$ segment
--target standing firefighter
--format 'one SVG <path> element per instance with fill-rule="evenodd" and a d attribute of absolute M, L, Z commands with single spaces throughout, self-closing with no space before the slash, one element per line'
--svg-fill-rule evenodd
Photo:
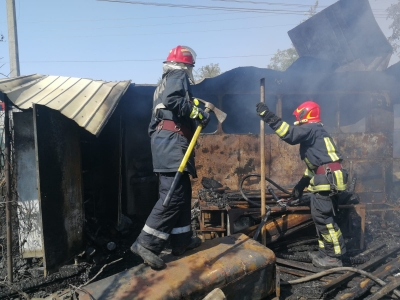
<path fill-rule="evenodd" d="M 341 257 L 346 253 L 346 249 L 343 236 L 334 218 L 339 194 L 346 189 L 347 177 L 347 173 L 341 166 L 342 158 L 329 134 L 324 128 L 320 118 L 320 108 L 318 104 L 312 101 L 306 101 L 297 108 L 294 112 L 296 119 L 295 126 L 291 126 L 287 123 L 283 121 L 272 112 L 268 108 L 264 103 L 257 104 L 257 113 L 275 132 L 282 140 L 292 145 L 300 144 L 300 155 L 307 167 L 303 176 L 294 188 L 292 192 L 292 197 L 296 199 L 301 198 L 304 188 L 308 187 L 308 192 L 312 193 L 311 202 L 311 212 L 319 237 L 319 251 L 316 253 L 309 253 L 313 263 L 316 267 L 328 268 L 342 266 L 342 262 Z"/>
<path fill-rule="evenodd" d="M 171 243 L 173 255 L 182 255 L 186 250 L 198 247 L 201 243 L 200 238 L 192 238 L 191 223 L 191 196 L 192 192 L 189 173 L 193 178 L 197 177 L 193 153 L 191 156 L 172 196 L 169 206 L 164 207 L 163 203 L 195 130 L 199 121 L 205 128 L 209 120 L 209 114 L 196 106 L 197 102 L 192 96 L 190 83 L 194 83 L 192 71 L 195 63 L 196 55 L 191 48 L 184 46 L 178 46 L 171 50 L 164 64 L 162 79 L 154 93 L 152 118 L 149 127 L 154 171 L 159 175 L 159 198 L 136 241 L 131 247 L 131 251 L 141 256 L 145 262 L 155 269 L 162 269 L 166 266 L 163 260 L 158 256 L 164 248 L 169 238 Z"/>

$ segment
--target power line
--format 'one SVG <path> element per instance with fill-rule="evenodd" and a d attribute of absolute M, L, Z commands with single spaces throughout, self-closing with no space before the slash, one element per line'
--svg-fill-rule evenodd
<path fill-rule="evenodd" d="M 45 23 L 55 23 L 86 22 L 111 21 L 121 21 L 130 20 L 151 19 L 176 18 L 193 17 L 198 16 L 198 17 L 214 15 L 229 14 L 236 14 L 241 12 L 229 12 L 227 13 L 221 13 L 199 14 L 186 15 L 164 16 L 153 16 L 145 17 L 123 18 L 116 18 L 94 19 L 89 19 L 91 20 L 86 19 L 64 20 L 48 20 L 30 21 L 20 22 L 19 20 L 18 24 L 22 24 Z M 0 22 L 1 23 L 7 23 L 5 22 Z"/>
<path fill-rule="evenodd" d="M 156 35 L 167 35 L 174 34 L 172 35 L 180 34 L 184 34 L 188 33 L 191 34 L 196 33 L 211 32 L 230 31 L 247 29 L 268 28 L 276 27 L 293 26 L 297 24 L 286 24 L 284 25 L 275 25 L 257 26 L 251 27 L 233 28 L 221 29 L 205 30 L 193 31 L 195 30 L 190 31 L 178 32 L 168 32 L 146 33 L 141 33 L 119 34 L 110 34 L 96 35 L 74 36 L 34 36 L 24 37 L 24 39 L 31 39 L 48 38 L 52 39 L 69 38 L 78 38 L 109 37 L 114 37 L 129 36 Z"/>
<path fill-rule="evenodd" d="M 309 5 L 305 4 L 296 4 L 284 3 L 280 3 L 265 1 L 257 1 L 239 0 L 213 0 L 211 1 L 222 2 L 239 3 L 243 3 L 257 5 L 271 5 L 286 6 L 291 7 L 306 8 L 310 8 L 314 6 L 313 4 Z M 317 5 L 316 9 L 324 9 L 330 6 L 331 5 Z M 373 9 L 371 8 L 372 11 L 385 11 L 385 9 Z"/>
<path fill-rule="evenodd" d="M 48 20 L 26 21 L 18 21 L 18 24 L 25 24 L 48 23 L 62 23 L 91 22 L 114 21 L 138 20 L 145 19 L 152 19 L 175 18 L 198 17 L 215 15 L 228 14 L 237 14 L 242 12 L 240 11 L 235 11 L 231 12 L 221 13 L 199 14 L 184 15 L 152 16 L 141 17 L 125 18 L 114 18 L 92 19 L 84 19 L 62 20 Z M 300 7 L 309 8 L 311 5 L 299 4 L 277 3 L 265 1 L 255 2 L 256 1 L 234 0 L 213 0 L 211 1 L 232 2 L 236 2 L 254 4 L 263 4 L 283 6 L 296 6 Z M 136 4 L 134 3 L 118 1 L 98 0 L 96 1 L 117 2 L 121 2 L 123 3 Z M 373 12 L 382 11 L 386 11 L 383 9 L 372 9 Z M 329 6 L 318 6 L 317 8 L 323 9 Z M 142 3 L 140 4 L 146 5 L 150 5 L 152 4 Z M 300 12 L 307 13 L 307 11 L 295 11 Z M 0 22 L 0 24 L 6 24 L 6 22 Z M 262 12 L 252 12 L 255 13 L 264 13 Z M 379 1 L 385 1 L 381 0 Z M 386 1 L 392 1 L 388 0 Z"/>
<path fill-rule="evenodd" d="M 297 15 L 306 13 L 307 11 L 290 10 L 274 9 L 250 8 L 246 8 L 240 7 L 242 8 L 228 7 L 214 6 L 192 5 L 167 3 L 146 2 L 122 0 L 96 0 L 103 2 L 112 2 L 128 4 L 152 6 L 167 7 L 179 8 L 194 9 L 218 10 L 227 11 L 251 12 L 266 13 L 274 13 L 293 14 Z"/>
<path fill-rule="evenodd" d="M 211 1 L 226 2 L 244 3 L 248 4 L 267 5 L 274 5 L 287 6 L 300 7 L 304 7 L 308 8 L 312 5 L 301 4 L 297 4 L 283 3 L 277 3 L 265 1 L 259 1 L 261 2 L 253 1 L 235 0 L 213 0 Z"/>
<path fill-rule="evenodd" d="M 153 6 L 164 7 L 181 8 L 192 9 L 218 10 L 227 11 L 250 12 L 265 13 L 272 14 L 270 13 L 277 14 L 285 14 L 302 15 L 308 12 L 303 10 L 295 10 L 273 9 L 254 8 L 238 7 L 239 8 L 234 7 L 210 6 L 196 5 L 176 4 L 170 3 L 144 2 L 140 1 L 117 0 L 96 0 L 103 2 L 111 2 L 128 4 L 139 5 Z M 300 3 L 296 6 L 300 8 Z M 227 0 L 220 0 L 223 1 L 229 1 Z M 235 0 L 229 0 L 234 2 Z M 244 1 L 242 0 L 236 0 L 238 1 Z M 279 3 L 273 3 L 276 5 Z M 291 5 L 296 5 L 295 3 Z M 311 7 L 307 5 L 306 7 Z"/>
<path fill-rule="evenodd" d="M 159 58 L 155 59 L 135 59 L 113 60 L 56 60 L 52 61 L 48 60 L 42 61 L 21 61 L 24 63 L 106 63 L 127 62 L 147 62 L 156 61 L 160 62 L 165 60 L 165 58 Z M 271 56 L 275 54 L 253 54 L 251 55 L 229 56 L 221 56 L 197 58 L 197 60 L 214 59 L 223 59 L 236 58 L 257 57 L 262 57 Z"/>
<path fill-rule="evenodd" d="M 233 18 L 219 19 L 199 21 L 183 22 L 170 23 L 152 24 L 137 25 L 115 26 L 100 27 L 90 28 L 86 28 L 82 27 L 76 28 L 67 28 L 67 30 L 80 30 L 78 31 L 87 30 L 109 29 L 131 28 L 150 27 L 162 26 L 175 25 L 179 25 L 203 23 L 216 22 L 220 22 L 232 20 L 238 20 L 258 18 L 265 17 L 264 15 L 260 15 L 256 16 Z M 41 29 L 41 31 L 60 31 L 60 29 L 58 28 L 44 28 L 46 29 Z M 213 0 L 216 1 L 231 1 L 229 0 Z M 215 14 L 210 14 L 213 15 L 217 15 Z"/>
<path fill-rule="evenodd" d="M 87 22 L 91 22 L 114 21 L 125 21 L 130 20 L 153 19 L 176 18 L 197 17 L 210 16 L 214 15 L 229 14 L 237 14 L 242 12 L 240 11 L 236 11 L 232 12 L 221 13 L 199 14 L 184 15 L 154 16 L 141 17 L 127 18 L 115 18 L 93 19 L 84 19 L 62 20 L 49 20 L 27 21 L 18 21 L 18 24 L 27 24 L 48 23 L 66 23 Z M 250 3 L 255 1 L 226 0 L 212 0 L 215 1 L 237 2 Z M 383 9 L 372 9 L 373 12 L 384 11 Z M 325 8 L 329 6 L 318 6 L 318 8 Z M 285 6 L 281 3 L 272 3 L 278 5 Z M 261 12 L 246 12 L 249 13 L 263 13 Z M 112 2 L 117 2 L 113 1 L 101 0 L 103 1 Z M 378 16 L 383 18 L 386 15 Z M 310 7 L 307 5 L 302 5 L 305 7 Z M 292 5 L 301 5 L 299 4 L 289 4 Z M 7 22 L 0 22 L 0 24 L 5 23 Z M 302 12 L 307 14 L 307 11 Z M 295 12 L 301 12 L 300 10 Z M 120 28 L 119 26 L 114 28 Z M 127 3 L 126 1 L 122 3 Z M 283 13 L 279 13 L 279 15 Z"/>
<path fill-rule="evenodd" d="M 235 20 L 259 18 L 261 17 L 265 18 L 265 15 L 261 15 L 257 16 L 254 16 L 238 18 L 217 19 L 213 20 L 198 21 L 186 22 L 166 23 L 158 24 L 152 24 L 148 25 L 148 24 L 142 25 L 138 25 L 116 26 L 103 27 L 89 28 L 68 28 L 68 30 L 81 30 L 79 31 L 86 30 L 108 29 L 130 28 L 149 27 L 161 26 L 176 25 L 195 24 L 200 23 L 219 22 L 231 20 Z M 46 28 L 45 30 L 41 29 L 41 31 L 60 31 L 60 29 L 58 28 Z"/>

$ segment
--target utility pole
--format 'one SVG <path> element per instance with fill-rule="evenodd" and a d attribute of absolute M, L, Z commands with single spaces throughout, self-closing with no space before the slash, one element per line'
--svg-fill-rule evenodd
<path fill-rule="evenodd" d="M 17 27 L 16 21 L 15 4 L 15 0 L 6 0 L 7 8 L 8 31 L 9 50 L 10 72 L 10 77 L 16 77 L 20 75 L 19 56 L 18 46 Z"/>

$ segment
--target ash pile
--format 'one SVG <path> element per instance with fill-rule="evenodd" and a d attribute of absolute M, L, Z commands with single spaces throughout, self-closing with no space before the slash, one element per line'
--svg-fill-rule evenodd
<path fill-rule="evenodd" d="M 141 264 L 143 261 L 132 253 L 129 249 L 143 227 L 145 220 L 137 219 L 134 221 L 122 214 L 122 221 L 119 226 L 109 223 L 100 223 L 97 219 L 93 217 L 86 219 L 85 236 L 86 234 L 86 249 L 74 257 L 63 266 L 57 272 L 44 276 L 44 263 L 43 258 L 30 258 L 24 259 L 18 255 L 14 255 L 14 273 L 14 282 L 8 285 L 6 275 L 7 275 L 6 260 L 4 256 L 0 261 L 0 276 L 2 283 L 0 283 L 0 299 L 75 299 L 76 291 L 82 288 L 93 281 L 101 279 Z"/>

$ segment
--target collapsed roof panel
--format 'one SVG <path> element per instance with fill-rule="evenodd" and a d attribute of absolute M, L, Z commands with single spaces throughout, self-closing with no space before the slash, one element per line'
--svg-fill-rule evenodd
<path fill-rule="evenodd" d="M 57 76 L 52 76 L 35 74 L 35 75 L 24 76 L 0 80 L 0 92 L 2 92 L 18 107 L 23 110 L 32 108 L 33 104 L 40 104 L 59 111 L 68 118 L 73 120 L 80 126 L 95 135 L 99 135 L 101 131 L 116 107 L 120 99 L 127 89 L 131 81 L 108 82 L 99 80 Z"/>
<path fill-rule="evenodd" d="M 383 70 L 387 68 L 393 49 L 382 32 L 375 19 L 368 0 L 360 0 L 354 1 L 340 0 L 304 22 L 288 32 L 288 34 L 300 57 L 307 56 L 313 57 L 334 62 L 339 65 L 338 71 L 348 71 Z"/>

